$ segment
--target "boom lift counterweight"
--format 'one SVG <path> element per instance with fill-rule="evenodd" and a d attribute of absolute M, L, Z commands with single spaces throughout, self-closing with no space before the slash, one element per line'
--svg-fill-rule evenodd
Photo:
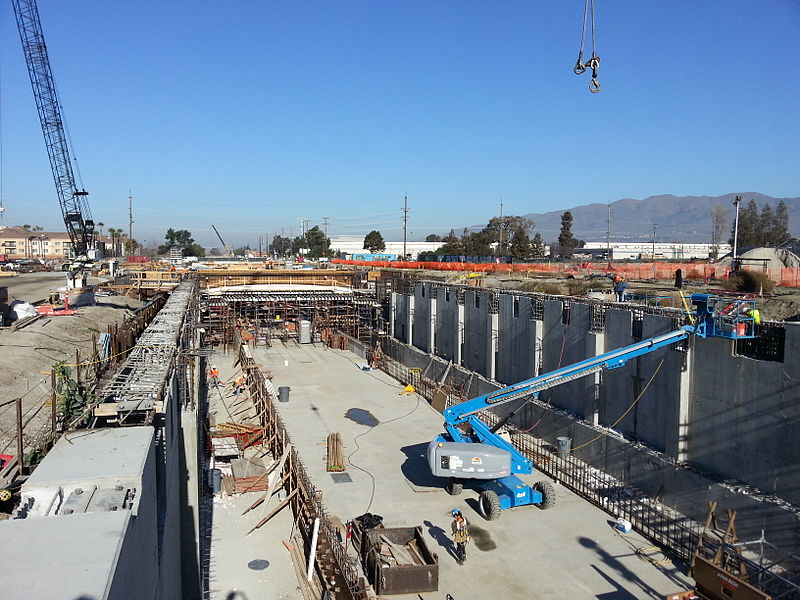
<path fill-rule="evenodd" d="M 542 391 L 597 372 L 622 367 L 630 360 L 678 343 L 692 336 L 737 339 L 755 337 L 755 325 L 750 309 L 756 308 L 752 300 L 721 301 L 717 296 L 695 293 L 691 298 L 693 313 L 692 323 L 671 332 L 659 335 L 477 397 L 444 410 L 446 431 L 428 445 L 428 461 L 433 475 L 448 478 L 447 491 L 452 494 L 460 493 L 465 480 L 475 480 L 480 491 L 480 508 L 484 517 L 490 520 L 497 519 L 501 510 L 528 504 L 549 508 L 555 503 L 554 489 L 548 482 L 539 482 L 530 487 L 517 476 L 533 473 L 533 462 L 497 433 L 500 429 L 529 398 L 538 396 Z M 492 428 L 478 417 L 479 412 L 516 400 L 526 400 Z M 732 302 L 736 310 L 727 312 Z"/>

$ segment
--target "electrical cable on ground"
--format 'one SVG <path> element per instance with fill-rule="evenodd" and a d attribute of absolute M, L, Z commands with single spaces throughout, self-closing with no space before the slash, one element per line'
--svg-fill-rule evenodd
<path fill-rule="evenodd" d="M 384 421 L 370 427 L 369 429 L 354 437 L 353 441 L 357 447 L 347 457 L 348 463 L 352 466 L 361 471 L 370 477 L 372 486 L 369 502 L 366 509 L 362 514 L 368 513 L 373 503 L 376 489 L 376 483 L 374 475 L 368 470 L 352 462 L 351 457 L 359 451 L 360 447 L 358 443 L 358 439 L 374 430 L 374 429 L 383 425 L 398 421 L 408 417 L 418 409 L 420 405 L 420 395 L 416 392 L 416 403 L 414 408 L 406 414 Z"/>

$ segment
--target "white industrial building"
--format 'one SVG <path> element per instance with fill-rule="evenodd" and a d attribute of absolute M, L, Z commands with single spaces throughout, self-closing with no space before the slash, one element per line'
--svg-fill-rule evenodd
<path fill-rule="evenodd" d="M 333 250 L 337 250 L 348 255 L 355 254 L 369 253 L 369 250 L 363 247 L 364 237 L 350 236 L 331 237 L 329 247 Z M 406 249 L 406 253 L 410 255 L 411 260 L 415 260 L 421 252 L 428 251 L 433 251 L 442 246 L 443 242 L 406 241 L 405 245 Z M 381 254 L 393 254 L 399 257 L 403 255 L 404 241 L 385 241 L 386 248 L 380 251 Z"/>
<path fill-rule="evenodd" d="M 674 242 L 666 243 L 630 242 L 617 242 L 611 241 L 610 246 L 613 260 L 640 259 L 646 259 L 653 258 L 654 253 L 656 259 L 669 260 L 707 259 L 711 257 L 713 246 L 706 243 L 688 243 Z M 600 251 L 606 251 L 608 247 L 608 242 L 586 242 L 584 248 L 576 249 L 576 254 L 584 250 L 591 250 L 595 255 Z M 718 257 L 723 256 L 731 251 L 731 246 L 726 243 L 718 245 Z"/>

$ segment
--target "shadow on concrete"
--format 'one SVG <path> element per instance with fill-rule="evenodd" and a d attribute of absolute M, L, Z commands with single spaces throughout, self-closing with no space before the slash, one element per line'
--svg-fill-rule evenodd
<path fill-rule="evenodd" d="M 482 520 L 486 520 L 481 513 L 480 508 L 479 499 L 472 497 L 464 498 L 464 502 L 476 513 L 476 517 L 478 517 Z"/>
<path fill-rule="evenodd" d="M 607 575 L 595 565 L 590 565 L 594 570 L 613 587 L 617 589 L 613 591 L 596 595 L 597 600 L 636 600 L 637 597 L 621 587 L 615 580 Z"/>
<path fill-rule="evenodd" d="M 615 571 L 614 577 L 610 578 L 606 577 L 599 569 L 596 569 L 602 576 L 610 581 L 615 581 L 623 580 L 629 582 L 648 596 L 657 600 L 661 600 L 664 596 L 646 583 L 637 575 L 620 562 L 616 557 L 610 554 L 596 543 L 595 541 L 585 537 L 579 537 L 578 540 L 581 545 L 587 548 L 593 549 L 601 559 L 603 563 Z M 616 583 L 612 583 L 620 591 L 613 594 L 627 594 L 609 596 L 605 594 L 597 597 L 606 600 L 610 598 L 617 600 L 625 600 L 638 597 L 624 590 Z"/>
<path fill-rule="evenodd" d="M 455 544 L 445 530 L 438 526 L 434 525 L 426 519 L 423 523 L 428 529 L 428 533 L 437 543 L 441 547 L 455 560 L 459 559 L 456 554 Z"/>
<path fill-rule="evenodd" d="M 401 450 L 405 455 L 406 459 L 401 466 L 401 470 L 404 476 L 412 485 L 421 487 L 442 489 L 446 480 L 435 477 L 431 474 L 426 455 L 428 443 L 425 442 L 408 446 L 402 447 Z"/>

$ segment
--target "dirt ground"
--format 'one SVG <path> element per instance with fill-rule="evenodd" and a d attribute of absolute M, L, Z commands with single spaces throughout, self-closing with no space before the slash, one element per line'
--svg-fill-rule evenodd
<path fill-rule="evenodd" d="M 38 430 L 49 425 L 49 400 L 51 367 L 57 362 L 74 363 L 76 348 L 85 357 L 92 351 L 92 334 L 106 333 L 108 324 L 120 323 L 142 302 L 121 296 L 97 297 L 97 306 L 80 307 L 75 315 L 41 318 L 15 332 L 5 328 L 0 329 L 0 403 L 23 396 L 23 420 L 32 419 L 26 430 L 26 437 L 36 437 Z M 0 279 L 0 285 L 8 286 L 9 299 L 35 301 L 48 297 L 53 289 L 65 285 L 64 273 L 31 273 Z M 14 404 L 0 408 L 0 453 L 10 453 L 3 451 L 13 436 L 16 420 Z M 101 282 L 95 279 L 90 284 Z"/>

